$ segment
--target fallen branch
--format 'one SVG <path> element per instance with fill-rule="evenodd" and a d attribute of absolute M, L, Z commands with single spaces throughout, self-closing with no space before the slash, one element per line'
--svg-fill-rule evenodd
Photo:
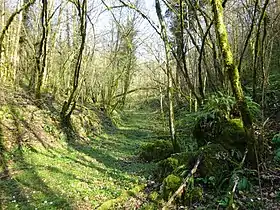
<path fill-rule="evenodd" d="M 193 169 L 189 172 L 188 176 L 184 179 L 183 183 L 171 197 L 168 201 L 166 205 L 161 209 L 163 210 L 167 210 L 170 205 L 171 205 L 174 200 L 183 190 L 186 186 L 190 179 L 196 172 L 201 160 L 201 157 L 198 157 L 198 158 L 195 165 L 194 165 Z"/>

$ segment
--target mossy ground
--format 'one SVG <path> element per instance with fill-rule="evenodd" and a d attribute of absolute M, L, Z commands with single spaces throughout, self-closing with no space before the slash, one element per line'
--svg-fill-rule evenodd
<path fill-rule="evenodd" d="M 127 111 L 123 118 L 122 124 L 118 128 L 106 129 L 101 127 L 105 120 L 100 117 L 92 120 L 92 126 L 95 122 L 95 132 L 84 132 L 83 121 L 76 120 L 83 117 L 83 113 L 76 112 L 73 117 L 73 131 L 60 127 L 56 111 L 60 108 L 54 104 L 51 108 L 45 104 L 39 108 L 34 104 L 28 94 L 22 93 L 8 93 L 1 90 L 1 95 L 6 96 L 1 99 L 0 113 L 1 127 L 1 143 L 0 194 L 0 209 L 94 209 L 109 199 L 117 198 L 125 191 L 145 182 L 154 167 L 154 163 L 144 163 L 137 160 L 136 155 L 141 144 L 147 142 L 153 134 L 153 129 L 160 129 L 157 113 Z"/>

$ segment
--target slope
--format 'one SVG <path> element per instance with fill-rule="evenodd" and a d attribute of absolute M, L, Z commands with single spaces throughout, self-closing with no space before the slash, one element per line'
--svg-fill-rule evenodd
<path fill-rule="evenodd" d="M 142 143 L 149 140 L 154 135 L 153 130 L 159 127 L 157 114 L 153 113 L 128 111 L 122 118 L 122 125 L 115 127 L 105 114 L 91 105 L 79 105 L 73 116 L 73 129 L 66 129 L 60 126 L 58 114 L 60 107 L 51 96 L 45 95 L 43 101 L 35 101 L 30 94 L 22 89 L 11 91 L 9 87 L 2 87 L 0 91 L 0 149 L 1 153 L 0 160 L 0 198 L 0 209 L 95 209 L 107 200 L 120 196 L 124 191 L 132 188 L 145 181 L 154 165 L 137 160 L 137 150 Z"/>

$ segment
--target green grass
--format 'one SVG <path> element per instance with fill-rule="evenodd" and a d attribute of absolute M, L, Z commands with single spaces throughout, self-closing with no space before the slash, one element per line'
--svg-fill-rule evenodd
<path fill-rule="evenodd" d="M 82 138 L 78 133 L 73 133 L 68 130 L 61 130 L 49 121 L 42 124 L 42 133 L 40 141 L 42 141 L 49 136 L 54 136 L 55 142 L 50 146 L 45 146 L 49 144 L 24 144 L 20 149 L 15 149 L 11 150 L 5 154 L 8 164 L 8 176 L 0 180 L 0 209 L 94 209 L 106 201 L 118 197 L 126 190 L 131 189 L 137 185 L 143 183 L 150 174 L 155 165 L 141 162 L 136 158 L 139 146 L 143 143 L 149 141 L 154 134 L 153 130 L 160 130 L 161 125 L 158 120 L 157 114 L 141 112 L 136 113 L 131 111 L 122 116 L 124 120 L 121 126 L 113 132 L 104 132 L 98 135 L 92 134 Z M 20 116 L 19 124 L 25 119 L 20 113 L 16 113 Z M 26 122 L 20 126 L 26 125 Z"/>

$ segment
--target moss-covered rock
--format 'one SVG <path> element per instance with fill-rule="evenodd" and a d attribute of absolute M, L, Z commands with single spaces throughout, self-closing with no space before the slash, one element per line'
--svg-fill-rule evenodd
<path fill-rule="evenodd" d="M 227 119 L 221 115 L 215 114 L 217 115 L 207 115 L 203 117 L 198 120 L 194 129 L 193 134 L 197 141 L 198 146 L 201 147 L 207 144 L 207 143 L 220 144 L 228 150 L 235 149 L 243 153 L 246 145 L 246 134 L 243 125 L 242 120 L 238 118 L 234 119 Z"/>
<path fill-rule="evenodd" d="M 218 183 L 223 178 L 225 174 L 228 174 L 229 169 L 229 165 L 228 158 L 229 154 L 228 152 L 222 145 L 218 144 L 210 144 L 200 148 L 197 156 L 201 156 L 201 161 L 198 168 L 198 172 L 201 177 L 215 177 L 216 182 Z"/>
<path fill-rule="evenodd" d="M 180 186 L 182 182 L 182 179 L 179 177 L 173 174 L 171 174 L 165 178 L 163 182 L 162 189 L 163 198 L 166 200 L 168 200 Z"/>
<path fill-rule="evenodd" d="M 157 163 L 157 170 L 154 172 L 156 173 L 155 176 L 160 182 L 166 177 L 174 171 L 179 165 L 179 161 L 177 159 L 170 157 L 168 159 L 162 160 Z"/>
<path fill-rule="evenodd" d="M 183 152 L 179 153 L 176 153 L 171 155 L 171 158 L 173 158 L 177 160 L 178 160 L 178 165 L 180 166 L 185 164 L 188 165 L 190 160 L 193 159 L 193 158 L 195 154 L 194 152 Z"/>
<path fill-rule="evenodd" d="M 163 160 L 169 157 L 173 152 L 173 147 L 170 141 L 162 140 L 157 140 L 157 141 L 150 143 L 145 144 L 141 146 L 140 151 L 139 157 L 142 159 L 150 162 L 151 161 L 158 161 Z"/>
<path fill-rule="evenodd" d="M 150 200 L 156 202 L 159 198 L 160 196 L 158 192 L 154 191 L 150 193 L 148 197 Z"/>
<path fill-rule="evenodd" d="M 221 133 L 223 129 L 221 128 L 223 127 L 222 125 L 226 122 L 226 118 L 221 115 L 222 114 L 217 113 L 215 114 L 210 114 L 203 116 L 199 119 L 198 119 L 196 123 L 193 131 L 193 135 L 196 139 L 197 141 L 198 147 L 201 147 L 205 145 L 209 142 L 213 142 Z"/>
<path fill-rule="evenodd" d="M 245 151 L 246 143 L 246 134 L 244 129 L 242 120 L 240 119 L 230 119 L 224 124 L 223 129 L 220 136 L 218 136 L 217 141 L 214 143 L 218 143 L 224 146 L 224 148 L 229 149 L 227 150 L 236 149 L 239 151 L 243 152 Z"/>

